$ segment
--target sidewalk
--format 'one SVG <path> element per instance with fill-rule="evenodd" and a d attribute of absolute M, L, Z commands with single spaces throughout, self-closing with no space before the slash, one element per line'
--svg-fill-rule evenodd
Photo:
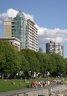
<path fill-rule="evenodd" d="M 38 94 L 44 94 L 45 96 L 49 96 L 49 90 L 50 86 L 46 86 L 48 87 L 36 88 L 29 88 L 25 89 L 17 90 L 6 92 L 0 92 L 0 96 L 24 96 L 24 94 L 28 94 L 25 96 L 38 96 Z M 55 92 L 59 90 L 60 91 L 64 91 L 66 87 L 65 85 L 59 85 L 55 86 L 52 86 L 52 91 L 56 91 Z"/>

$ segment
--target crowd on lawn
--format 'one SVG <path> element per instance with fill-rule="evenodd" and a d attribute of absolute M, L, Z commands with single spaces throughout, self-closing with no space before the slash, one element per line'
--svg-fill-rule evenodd
<path fill-rule="evenodd" d="M 35 81 L 33 80 L 31 84 L 31 86 L 36 88 L 39 87 L 43 87 L 54 84 L 63 84 L 63 80 L 53 80 L 52 82 L 48 80 L 46 81 Z"/>
<path fill-rule="evenodd" d="M 47 82 L 43 81 L 34 81 L 33 79 L 31 86 L 33 87 L 37 87 L 35 88 L 40 87 L 44 87 L 48 85 L 50 85 L 50 81 L 45 81 Z"/>

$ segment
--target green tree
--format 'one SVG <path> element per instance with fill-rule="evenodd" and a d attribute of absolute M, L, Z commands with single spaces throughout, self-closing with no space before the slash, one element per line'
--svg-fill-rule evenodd
<path fill-rule="evenodd" d="M 24 55 L 24 53 L 22 49 L 19 54 L 20 58 L 20 71 L 29 71 L 30 67 L 29 69 L 29 63 L 26 59 Z"/>
<path fill-rule="evenodd" d="M 18 52 L 13 48 L 14 47 L 7 42 L 9 41 L 5 41 L 1 40 L 0 43 L 0 53 L 1 51 L 0 58 L 1 56 L 0 61 L 0 72 L 3 73 L 13 73 L 18 71 L 19 69 L 19 65 L 20 67 L 19 63 L 19 59 Z"/>
<path fill-rule="evenodd" d="M 22 51 L 24 52 L 23 53 L 25 57 L 29 64 L 29 70 L 33 71 L 32 72 L 36 71 L 37 73 L 38 69 L 37 67 L 39 66 L 39 64 L 38 66 L 39 62 L 37 58 L 35 53 L 37 53 L 31 50 L 27 49 Z"/>

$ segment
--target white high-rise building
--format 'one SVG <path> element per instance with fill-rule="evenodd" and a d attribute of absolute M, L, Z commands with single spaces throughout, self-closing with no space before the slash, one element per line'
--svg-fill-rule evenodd
<path fill-rule="evenodd" d="M 59 43 L 51 41 L 48 43 L 46 43 L 46 53 L 55 53 L 60 55 L 63 56 L 63 46 L 59 44 L 61 43 Z"/>
<path fill-rule="evenodd" d="M 38 31 L 36 27 L 35 28 L 35 23 L 29 19 L 27 21 L 27 26 L 26 30 L 27 28 L 26 33 L 27 38 L 26 36 L 27 39 L 27 42 L 26 47 L 35 51 L 38 51 L 38 32 L 37 34 Z"/>

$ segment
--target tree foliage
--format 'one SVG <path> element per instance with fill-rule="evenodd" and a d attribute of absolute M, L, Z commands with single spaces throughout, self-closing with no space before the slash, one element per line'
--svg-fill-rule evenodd
<path fill-rule="evenodd" d="M 62 56 L 55 54 L 47 54 L 38 52 L 34 52 L 34 51 L 28 49 L 24 49 L 19 52 L 17 50 L 16 51 L 12 45 L 11 45 L 6 41 L 4 41 L 0 40 L 0 72 L 1 74 L 6 73 L 12 74 L 16 73 L 20 71 L 29 72 L 27 71 L 37 72 L 41 72 L 39 73 L 44 74 L 48 71 L 54 76 L 60 74 L 66 74 L 67 72 L 67 58 L 63 58 Z"/>

